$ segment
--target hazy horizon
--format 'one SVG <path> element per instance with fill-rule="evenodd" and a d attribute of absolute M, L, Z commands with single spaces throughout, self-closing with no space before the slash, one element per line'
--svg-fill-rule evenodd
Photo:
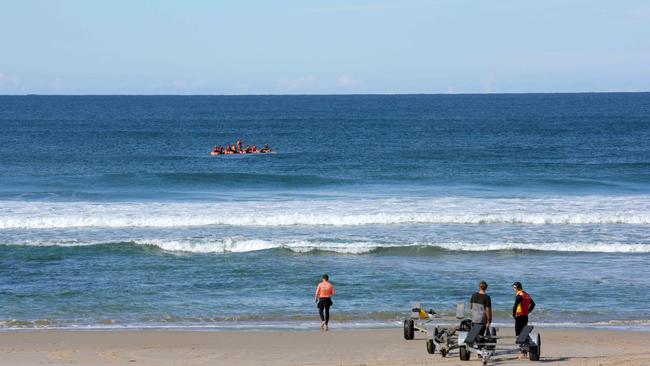
<path fill-rule="evenodd" d="M 163 94 L 165 93 L 157 94 L 63 94 L 32 93 L 22 94 L 0 94 L 0 96 L 7 97 L 44 96 L 50 96 L 54 97 L 61 96 L 69 96 L 90 97 L 95 96 L 102 97 L 117 96 L 115 97 L 140 96 L 149 96 L 190 97 L 194 96 L 199 97 L 208 97 L 212 96 L 217 97 L 221 96 L 228 97 L 261 96 L 259 97 L 270 96 L 275 96 L 279 97 L 284 96 L 415 96 L 419 95 L 424 96 L 440 95 L 448 96 L 459 95 L 457 96 L 482 95 L 521 95 L 568 94 L 645 94 L 650 93 L 650 90 L 646 91 L 587 91 L 565 92 L 503 92 L 449 93 L 340 93 L 336 94 L 332 93 L 326 93 L 322 94 L 316 93 L 297 94 L 299 93 L 271 94 Z"/>

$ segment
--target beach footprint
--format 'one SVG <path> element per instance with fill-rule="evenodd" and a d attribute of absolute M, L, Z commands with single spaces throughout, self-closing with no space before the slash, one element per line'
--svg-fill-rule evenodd
<path fill-rule="evenodd" d="M 56 351 L 52 351 L 48 352 L 48 359 L 52 361 L 54 361 L 58 363 L 76 363 L 76 362 L 73 358 L 74 355 L 76 351 L 72 350 L 58 350 Z"/>

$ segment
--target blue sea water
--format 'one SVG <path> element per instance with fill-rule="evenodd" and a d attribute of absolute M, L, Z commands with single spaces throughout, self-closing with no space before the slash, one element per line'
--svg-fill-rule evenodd
<path fill-rule="evenodd" d="M 119 328 L 123 327 L 272 328 L 307 329 L 318 325 L 312 294 L 321 275 L 328 272 L 338 292 L 333 309 L 335 327 L 398 326 L 414 301 L 451 314 L 457 301 L 466 301 L 482 278 L 489 282 L 498 323 L 509 324 L 513 280 L 521 281 L 538 304 L 531 321 L 547 325 L 650 328 L 650 294 L 646 290 L 650 273 L 650 93 L 597 94 L 321 96 L 0 96 L 0 328 Z M 261 155 L 209 156 L 211 146 L 233 142 L 240 137 L 247 144 L 270 144 L 274 153 Z"/>

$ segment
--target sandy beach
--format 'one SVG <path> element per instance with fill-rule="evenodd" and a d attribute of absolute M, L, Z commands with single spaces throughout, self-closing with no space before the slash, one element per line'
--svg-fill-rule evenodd
<path fill-rule="evenodd" d="M 67 365 L 71 364 L 90 365 L 109 365 L 130 364 L 153 365 L 432 365 L 436 364 L 455 365 L 479 364 L 478 358 L 473 358 L 469 363 L 460 361 L 456 351 L 443 359 L 439 354 L 431 355 L 426 353 L 424 339 L 421 335 L 413 341 L 403 340 L 400 328 L 399 329 L 371 330 L 316 332 L 241 332 L 147 330 L 143 331 L 26 331 L 0 333 L 0 365 Z M 599 330 L 554 329 L 541 331 L 543 343 L 541 363 L 548 365 L 650 365 L 650 332 L 615 331 Z M 493 358 L 492 365 L 527 365 L 531 361 L 518 361 L 514 354 Z"/>

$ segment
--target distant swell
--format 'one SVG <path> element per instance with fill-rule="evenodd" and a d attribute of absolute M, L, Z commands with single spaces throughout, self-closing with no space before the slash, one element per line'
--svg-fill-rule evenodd
<path fill-rule="evenodd" d="M 270 226 L 315 225 L 338 226 L 421 224 L 467 224 L 474 225 L 507 224 L 554 225 L 619 224 L 650 225 L 650 200 L 647 196 L 615 197 L 583 197 L 561 197 L 545 199 L 485 199 L 457 197 L 419 199 L 415 198 L 374 200 L 370 199 L 356 200 L 284 201 L 256 201 L 201 203 L 91 203 L 83 202 L 63 203 L 59 202 L 5 201 L 0 202 L 0 229 L 38 229 L 100 227 L 111 228 L 144 227 L 164 228 L 221 225 L 240 226 Z"/>

